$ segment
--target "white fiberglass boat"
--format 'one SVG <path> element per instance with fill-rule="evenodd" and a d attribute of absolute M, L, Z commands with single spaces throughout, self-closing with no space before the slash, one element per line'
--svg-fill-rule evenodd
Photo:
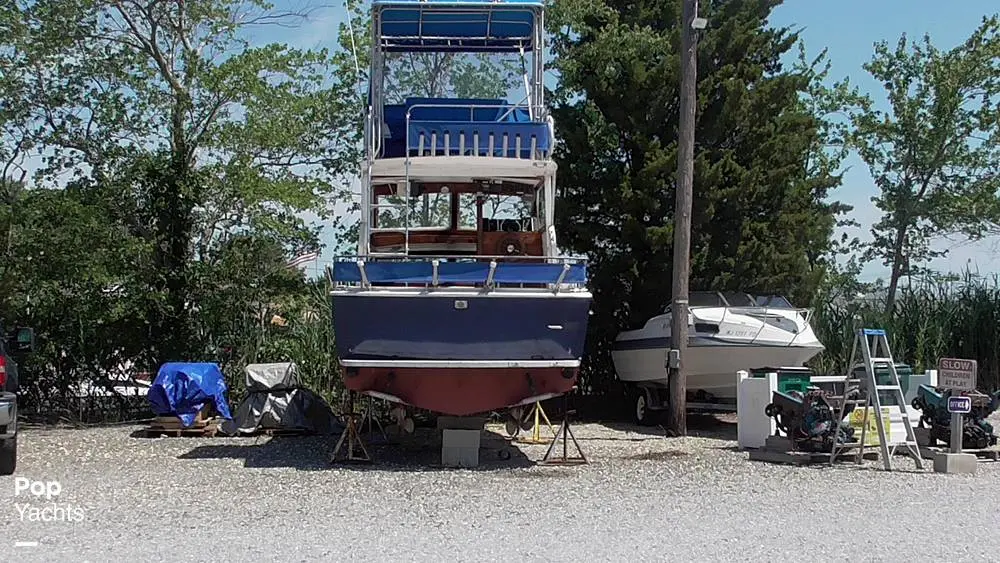
<path fill-rule="evenodd" d="M 689 343 L 683 362 L 688 393 L 696 403 L 713 403 L 735 407 L 739 370 L 801 366 L 824 349 L 810 325 L 811 310 L 794 307 L 784 296 L 755 297 L 742 293 L 692 292 L 689 296 Z M 665 408 L 667 401 L 667 360 L 671 336 L 671 314 L 669 305 L 663 314 L 651 318 L 641 329 L 623 331 L 617 336 L 612 352 L 613 362 L 619 379 L 631 385 L 637 423 L 649 419 L 648 411 Z"/>

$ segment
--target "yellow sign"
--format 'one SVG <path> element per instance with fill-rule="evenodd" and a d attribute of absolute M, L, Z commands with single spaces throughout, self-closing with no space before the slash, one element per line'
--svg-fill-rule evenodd
<path fill-rule="evenodd" d="M 867 410 L 867 428 L 865 432 L 865 445 L 879 445 L 880 441 L 876 415 L 872 407 L 868 406 L 863 409 L 859 408 L 854 409 L 849 415 L 848 420 L 849 425 L 854 429 L 854 438 L 860 441 L 862 430 L 862 421 Z M 888 441 L 892 444 L 889 408 L 882 407 L 882 413 L 883 427 Z"/>

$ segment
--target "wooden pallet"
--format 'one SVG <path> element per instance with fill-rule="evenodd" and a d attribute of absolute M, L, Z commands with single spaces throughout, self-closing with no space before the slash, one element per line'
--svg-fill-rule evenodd
<path fill-rule="evenodd" d="M 305 429 L 293 428 L 280 428 L 278 429 L 268 428 L 259 429 L 257 433 L 266 436 L 291 437 L 310 435 L 311 432 Z"/>
<path fill-rule="evenodd" d="M 184 427 L 179 417 L 173 416 L 157 416 L 145 430 L 146 437 L 163 435 L 175 437 L 185 436 L 202 437 L 214 437 L 218 432 L 221 421 L 218 417 L 204 418 L 203 413 L 199 412 L 192 426 Z"/>
<path fill-rule="evenodd" d="M 795 450 L 792 441 L 785 437 L 772 435 L 768 437 L 763 448 L 749 450 L 749 460 L 794 465 L 804 465 L 820 463 L 830 463 L 830 452 L 805 452 Z M 837 456 L 837 461 L 857 462 L 859 452 L 844 452 Z M 877 459 L 878 453 L 869 451 L 864 454 L 864 459 Z"/>
<path fill-rule="evenodd" d="M 929 429 L 921 427 L 917 427 L 915 432 L 920 448 L 922 458 L 933 460 L 935 455 L 939 453 L 949 453 L 950 449 L 942 443 L 939 447 L 938 441 L 930 439 Z M 1000 445 L 979 449 L 968 449 L 963 447 L 962 452 L 976 455 L 981 460 L 996 461 L 1000 461 Z"/>

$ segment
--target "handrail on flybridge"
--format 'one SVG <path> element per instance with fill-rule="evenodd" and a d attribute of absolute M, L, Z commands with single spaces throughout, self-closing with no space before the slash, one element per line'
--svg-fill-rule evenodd
<path fill-rule="evenodd" d="M 325 271 L 330 285 L 343 286 L 359 285 L 364 289 L 371 289 L 375 284 L 400 285 L 407 287 L 439 287 L 443 284 L 481 286 L 487 290 L 492 290 L 503 284 L 522 287 L 526 284 L 542 284 L 551 287 L 556 294 L 565 286 L 576 287 L 585 286 L 587 281 L 586 258 L 558 257 L 509 257 L 505 256 L 479 257 L 462 256 L 458 261 L 443 262 L 441 257 L 410 257 L 397 261 L 367 261 L 365 257 L 356 257 L 351 260 L 341 260 L 326 266 Z M 549 259 L 553 262 L 518 263 L 516 259 L 533 259 Z M 515 258 L 506 262 L 497 261 L 508 258 Z"/>

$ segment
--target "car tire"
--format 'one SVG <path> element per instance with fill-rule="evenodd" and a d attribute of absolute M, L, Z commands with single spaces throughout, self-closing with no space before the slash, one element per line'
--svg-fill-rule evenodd
<path fill-rule="evenodd" d="M 14 473 L 16 468 L 17 442 L 17 434 L 11 438 L 0 440 L 0 475 L 10 475 Z"/>

